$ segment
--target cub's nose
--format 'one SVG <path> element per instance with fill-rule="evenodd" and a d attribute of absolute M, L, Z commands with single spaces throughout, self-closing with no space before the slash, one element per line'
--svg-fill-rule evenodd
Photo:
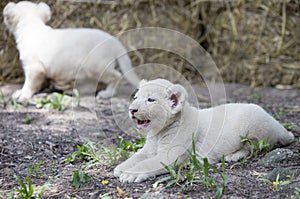
<path fill-rule="evenodd" d="M 138 110 L 139 109 L 129 109 L 129 110 L 132 115 L 133 117 L 134 115 Z"/>

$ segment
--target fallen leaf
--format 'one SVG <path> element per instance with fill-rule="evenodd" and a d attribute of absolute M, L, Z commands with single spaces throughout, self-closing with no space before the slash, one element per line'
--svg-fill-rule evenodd
<path fill-rule="evenodd" d="M 117 191 L 119 196 L 122 196 L 124 193 L 124 191 L 118 187 L 117 186 Z"/>
<path fill-rule="evenodd" d="M 103 180 L 100 182 L 104 185 L 107 185 L 108 184 L 108 180 Z"/>

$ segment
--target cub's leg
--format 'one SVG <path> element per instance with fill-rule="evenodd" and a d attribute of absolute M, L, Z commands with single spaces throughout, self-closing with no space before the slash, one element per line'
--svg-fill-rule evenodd
<path fill-rule="evenodd" d="M 22 89 L 15 92 L 12 97 L 17 100 L 20 101 L 24 101 L 30 98 L 41 89 L 43 83 L 45 79 L 45 75 L 46 73 L 44 68 L 42 64 L 38 62 L 28 65 L 24 66 L 25 78 L 25 82 Z"/>
<path fill-rule="evenodd" d="M 116 92 L 115 87 L 115 86 L 117 82 L 121 77 L 121 73 L 120 73 L 117 71 L 112 69 L 108 71 L 107 71 L 100 77 L 99 81 L 103 82 L 108 85 L 107 86 L 105 90 L 99 92 L 97 96 L 97 97 L 104 98 L 109 98 L 115 95 Z"/>
<path fill-rule="evenodd" d="M 235 162 L 242 158 L 247 156 L 249 153 L 250 147 L 245 145 L 244 147 L 239 150 L 232 153 L 228 154 L 224 156 L 226 162 Z"/>
<path fill-rule="evenodd" d="M 145 154 L 135 153 L 137 154 L 135 154 L 124 162 L 117 166 L 114 170 L 114 176 L 117 177 L 118 177 L 123 173 L 132 168 L 137 164 L 142 161 L 148 158 L 149 156 Z"/>
<path fill-rule="evenodd" d="M 152 151 L 153 148 L 150 140 L 147 140 L 143 148 L 141 149 L 128 159 L 119 165 L 114 169 L 114 176 L 117 177 L 118 177 L 123 173 L 131 169 L 141 162 L 149 158 L 151 158 L 155 156 L 157 154 Z"/>

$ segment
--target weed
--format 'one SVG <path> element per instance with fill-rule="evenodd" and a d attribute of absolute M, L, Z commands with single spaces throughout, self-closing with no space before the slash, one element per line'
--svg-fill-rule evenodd
<path fill-rule="evenodd" d="M 300 199 L 300 188 L 299 187 L 295 187 L 295 192 L 294 190 L 295 196 L 296 198 L 299 199 Z"/>
<path fill-rule="evenodd" d="M 7 100 L 6 102 L 5 97 L 1 89 L 0 90 L 0 106 L 1 104 L 2 108 L 5 108 L 7 105 Z"/>
<path fill-rule="evenodd" d="M 70 97 L 67 95 L 66 94 L 71 92 L 67 91 L 63 92 L 65 93 L 57 93 L 55 92 L 37 101 L 36 108 L 46 108 L 54 110 L 63 111 L 64 111 L 66 107 L 68 107 L 72 106 L 72 97 Z M 76 98 L 77 103 L 77 107 L 78 106 L 80 102 L 80 98 L 78 93 L 75 89 L 72 93 L 73 93 Z"/>
<path fill-rule="evenodd" d="M 114 165 L 115 165 L 120 161 L 122 161 L 128 158 L 129 158 L 130 154 L 131 153 L 127 151 L 122 149 L 111 146 L 109 147 L 102 147 L 101 151 L 102 156 L 102 160 L 103 164 Z"/>
<path fill-rule="evenodd" d="M 243 143 L 247 143 L 249 145 L 250 149 L 250 154 L 251 156 L 257 154 L 261 152 L 265 152 L 269 151 L 272 147 L 269 143 L 269 136 L 267 139 L 255 140 L 257 139 L 252 139 L 245 137 L 243 137 L 241 138 Z"/>
<path fill-rule="evenodd" d="M 46 187 L 48 183 L 45 183 L 41 188 L 37 188 L 32 185 L 32 179 L 27 175 L 25 179 L 26 179 L 26 182 L 23 181 L 19 176 L 15 175 L 15 177 L 18 182 L 20 186 L 20 188 L 16 190 L 18 194 L 18 198 L 27 199 L 35 198 L 38 199 L 42 198 L 45 188 Z M 29 175 L 31 175 L 34 173 L 36 178 L 40 177 L 39 176 L 39 169 L 42 163 L 42 161 L 39 161 L 37 165 L 38 166 L 30 166 L 29 171 Z M 13 191 L 10 198 L 15 198 L 14 194 L 16 194 Z M 38 192 L 36 193 L 38 194 L 34 194 L 34 191 Z"/>
<path fill-rule="evenodd" d="M 215 197 L 220 198 L 224 192 L 227 184 L 227 176 L 223 173 L 225 173 L 225 161 L 223 156 L 222 161 L 222 165 L 221 172 L 216 168 L 208 163 L 208 159 L 206 158 L 200 159 L 196 153 L 194 139 L 193 137 L 192 142 L 192 150 L 189 154 L 189 159 L 185 162 L 179 163 L 175 161 L 174 165 L 171 167 L 162 163 L 167 172 L 170 175 L 157 181 L 156 184 L 167 182 L 166 187 L 173 186 L 171 185 L 176 185 L 180 186 L 183 191 L 189 187 L 195 184 L 201 184 L 211 190 L 215 192 Z M 222 182 L 210 176 L 210 171 L 218 173 L 222 180 Z"/>
<path fill-rule="evenodd" d="M 15 175 L 15 177 L 18 182 L 20 186 L 20 188 L 16 190 L 18 193 L 18 198 L 27 199 L 35 198 L 37 199 L 41 199 L 45 190 L 45 188 L 47 184 L 44 184 L 39 190 L 32 185 L 32 179 L 27 176 L 26 177 L 27 186 L 25 183 L 19 176 Z M 36 194 L 34 194 L 35 189 L 39 192 Z M 12 193 L 11 198 L 14 198 L 14 193 Z"/>
<path fill-rule="evenodd" d="M 298 126 L 293 123 L 285 122 L 284 124 L 283 122 L 283 126 L 289 131 L 292 131 L 296 129 L 297 127 Z"/>
<path fill-rule="evenodd" d="M 15 98 L 11 98 L 11 104 L 13 105 L 14 109 L 18 109 L 23 108 L 23 105 L 18 102 Z M 26 105 L 27 102 L 22 103 Z"/>
<path fill-rule="evenodd" d="M 30 175 L 34 173 L 32 172 L 34 172 L 36 178 L 40 177 L 39 176 L 39 169 L 41 165 L 43 162 L 44 161 L 40 160 L 37 165 L 37 166 L 32 165 L 31 167 L 30 165 L 29 172 Z"/>
<path fill-rule="evenodd" d="M 112 147 L 114 146 L 106 147 L 102 146 L 98 147 L 93 143 L 91 142 L 87 142 L 89 143 L 86 143 L 81 146 L 77 145 L 77 151 L 74 152 L 71 156 L 72 157 L 66 157 L 65 161 L 68 163 L 73 163 L 76 161 L 82 162 L 85 161 L 89 162 L 86 164 L 90 165 L 96 163 L 106 165 L 113 165 L 117 164 L 120 159 L 127 159 L 129 156 L 129 152 L 120 148 Z"/>
<path fill-rule="evenodd" d="M 91 143 L 87 143 L 80 146 L 81 145 L 76 145 L 78 151 L 72 152 L 74 153 L 70 156 L 72 157 L 66 157 L 65 161 L 68 163 L 74 163 L 76 161 L 82 162 L 83 161 L 88 161 L 96 157 Z"/>
<path fill-rule="evenodd" d="M 143 147 L 145 143 L 145 137 L 143 137 L 142 134 L 140 139 L 135 139 L 132 141 L 124 141 L 122 137 L 118 136 L 117 137 L 118 144 L 119 148 L 120 148 L 127 151 L 137 152 L 137 150 Z"/>
<path fill-rule="evenodd" d="M 280 108 L 279 111 L 274 113 L 273 116 L 276 120 L 279 120 L 286 115 L 286 113 L 283 108 Z"/>
<path fill-rule="evenodd" d="M 263 95 L 260 93 L 253 93 L 253 94 L 249 96 L 249 99 L 254 102 L 256 103 L 260 103 L 262 101 Z"/>
<path fill-rule="evenodd" d="M 278 191 L 280 187 L 280 186 L 287 185 L 292 183 L 293 176 L 288 176 L 289 178 L 288 180 L 282 181 L 280 179 L 280 174 L 277 174 L 276 180 L 274 181 L 273 182 L 268 179 L 263 178 L 259 178 L 259 180 L 260 180 L 267 183 L 272 185 L 275 190 Z"/>
<path fill-rule="evenodd" d="M 25 116 L 22 120 L 21 122 L 24 124 L 30 124 L 33 118 L 29 116 Z"/>
<path fill-rule="evenodd" d="M 85 173 L 84 172 L 82 169 L 77 170 L 73 171 L 73 175 L 71 183 L 74 187 L 78 188 L 84 185 L 89 183 L 90 181 L 90 176 L 89 176 Z"/>

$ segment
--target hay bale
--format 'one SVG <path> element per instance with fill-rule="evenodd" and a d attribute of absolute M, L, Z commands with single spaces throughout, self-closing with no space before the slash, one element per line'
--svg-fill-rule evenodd
<path fill-rule="evenodd" d="M 300 24 L 299 1 L 240 1 L 226 1 L 223 3 L 204 3 L 201 13 L 203 23 L 208 25 L 206 26 L 207 33 L 204 39 L 208 44 L 208 50 L 213 56 L 223 75 L 225 81 L 237 82 L 249 84 L 253 87 L 259 86 L 292 85 L 300 89 L 300 63 L 299 26 L 296 24 Z"/>
<path fill-rule="evenodd" d="M 167 0 L 160 1 L 150 0 L 100 0 L 87 1 L 59 0 L 55 1 L 45 0 L 52 7 L 53 17 L 49 24 L 54 28 L 75 27 L 87 27 L 98 28 L 115 35 L 131 29 L 145 27 L 162 27 L 177 30 L 195 39 L 211 54 L 222 74 L 223 79 L 228 82 L 235 82 L 248 84 L 254 87 L 261 86 L 291 85 L 300 89 L 300 64 L 299 25 L 300 21 L 299 12 L 299 2 L 295 0 L 269 1 L 248 1 L 244 0 L 222 1 L 183 0 L 179 1 Z M 130 53 L 134 65 L 154 62 L 168 65 L 173 67 L 185 76 L 190 81 L 199 81 L 199 74 L 191 65 L 181 58 L 171 53 L 150 49 Z M 1 82 L 23 82 L 22 72 L 18 58 L 18 54 L 15 48 L 13 38 L 2 25 L 1 29 L 2 35 L 0 42 L 1 49 L 0 66 L 1 70 L 0 75 Z M 4 8 L 8 1 L 1 1 L 0 9 Z M 0 20 L 3 20 L 1 15 Z"/>

